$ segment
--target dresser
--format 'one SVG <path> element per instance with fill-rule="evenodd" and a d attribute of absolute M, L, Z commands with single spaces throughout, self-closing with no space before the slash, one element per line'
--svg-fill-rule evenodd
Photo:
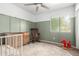
<path fill-rule="evenodd" d="M 24 45 L 28 44 L 30 40 L 29 39 L 29 32 L 23 32 L 23 45 Z"/>

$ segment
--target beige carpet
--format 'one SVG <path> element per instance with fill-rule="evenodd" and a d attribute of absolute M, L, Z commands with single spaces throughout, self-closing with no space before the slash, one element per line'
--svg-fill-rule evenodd
<path fill-rule="evenodd" d="M 62 48 L 56 46 L 51 44 L 43 43 L 30 43 L 32 44 L 25 45 L 23 48 L 23 55 L 26 56 L 71 56 L 71 54 L 67 51 Z"/>

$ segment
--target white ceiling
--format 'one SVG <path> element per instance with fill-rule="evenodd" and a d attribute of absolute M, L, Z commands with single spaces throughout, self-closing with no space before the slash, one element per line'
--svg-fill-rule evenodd
<path fill-rule="evenodd" d="M 57 10 L 57 9 L 66 7 L 74 5 L 73 3 L 54 3 L 56 4 L 52 3 L 45 3 L 43 4 L 49 7 L 49 9 L 46 9 L 39 6 L 41 5 L 37 5 L 40 7 L 37 13 L 35 10 L 36 10 L 36 6 L 34 5 L 29 6 L 25 6 L 23 5 L 27 3 L 15 3 L 13 4 L 21 8 L 22 8 L 27 11 L 33 14 L 38 14 L 45 13 L 52 10 Z"/>

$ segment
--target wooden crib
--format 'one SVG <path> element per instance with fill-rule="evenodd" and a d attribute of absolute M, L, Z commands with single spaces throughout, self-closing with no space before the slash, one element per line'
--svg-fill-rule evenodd
<path fill-rule="evenodd" d="M 23 55 L 23 34 L 11 34 L 13 35 L 1 36 L 0 37 L 0 55 L 3 56 L 16 56 Z M 2 42 L 5 37 L 5 44 L 2 43 Z"/>

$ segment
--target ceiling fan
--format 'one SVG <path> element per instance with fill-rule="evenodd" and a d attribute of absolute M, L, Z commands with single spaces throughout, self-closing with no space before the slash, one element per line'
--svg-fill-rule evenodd
<path fill-rule="evenodd" d="M 49 9 L 47 6 L 42 3 L 27 3 L 29 4 L 24 4 L 24 6 L 28 6 L 35 5 L 36 7 L 36 12 L 38 12 L 38 9 L 41 7 L 46 8 L 44 9 Z M 38 6 L 39 4 L 40 6 Z"/>

